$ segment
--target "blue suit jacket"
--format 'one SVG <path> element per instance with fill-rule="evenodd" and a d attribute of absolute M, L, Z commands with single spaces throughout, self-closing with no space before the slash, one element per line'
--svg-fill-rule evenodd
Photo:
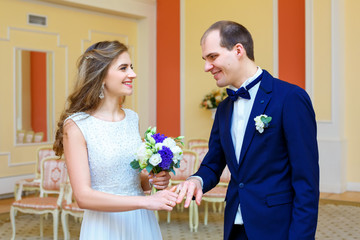
<path fill-rule="evenodd" d="M 314 239 L 317 223 L 319 192 L 319 172 L 315 114 L 309 96 L 302 88 L 274 78 L 264 69 L 262 78 L 246 128 L 243 144 L 240 155 L 239 164 L 236 158 L 230 130 L 231 126 L 233 107 L 233 103 L 228 97 L 218 106 L 209 141 L 209 150 L 196 174 L 204 180 L 203 191 L 207 192 L 219 182 L 219 178 L 226 164 L 231 172 L 231 177 L 226 196 L 226 204 L 224 224 L 224 239 L 228 239 L 240 203 L 244 226 L 250 240 L 265 240 Z M 256 131 L 254 117 L 264 114 L 272 117 L 269 127 L 262 133 Z"/>

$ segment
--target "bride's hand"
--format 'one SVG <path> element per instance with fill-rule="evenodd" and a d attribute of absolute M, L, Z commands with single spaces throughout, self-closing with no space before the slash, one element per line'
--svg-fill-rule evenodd
<path fill-rule="evenodd" d="M 174 206 L 176 206 L 176 202 L 178 195 L 175 191 L 176 189 L 176 185 L 169 190 L 165 190 L 159 191 L 152 195 L 147 196 L 145 202 L 146 200 L 146 209 L 151 210 L 161 210 L 172 211 Z"/>
<path fill-rule="evenodd" d="M 161 171 L 155 175 L 151 172 L 148 176 L 149 180 L 149 182 L 151 182 L 156 189 L 161 190 L 165 189 L 168 187 L 169 183 L 169 181 L 171 177 L 169 173 L 170 172 L 165 171 Z"/>

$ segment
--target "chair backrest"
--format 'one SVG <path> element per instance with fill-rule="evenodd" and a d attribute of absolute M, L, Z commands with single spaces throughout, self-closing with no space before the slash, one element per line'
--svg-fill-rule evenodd
<path fill-rule="evenodd" d="M 34 136 L 33 142 L 38 142 L 36 143 L 41 142 L 42 142 L 44 134 L 43 132 L 36 132 Z"/>
<path fill-rule="evenodd" d="M 60 190 L 64 191 L 63 196 L 62 196 L 65 201 L 66 204 L 71 204 L 74 200 L 73 191 L 71 185 L 69 181 L 65 182 L 67 183 L 62 184 L 61 188 L 63 188 Z"/>
<path fill-rule="evenodd" d="M 52 194 L 54 193 L 59 194 L 61 185 L 65 183 L 68 179 L 68 175 L 66 165 L 64 158 L 59 159 L 56 155 L 51 157 L 46 157 L 46 158 L 42 160 L 41 177 L 40 192 L 40 196 L 43 197 L 45 193 L 46 194 Z"/>
<path fill-rule="evenodd" d="M 176 173 L 175 175 L 171 177 L 171 181 L 174 182 L 178 181 L 182 181 L 186 180 L 189 176 L 193 174 L 196 168 L 197 162 L 197 154 L 194 152 L 190 150 L 183 150 L 183 158 L 180 163 L 180 167 L 174 169 Z"/>
<path fill-rule="evenodd" d="M 37 149 L 36 162 L 36 173 L 35 171 L 36 178 L 40 178 L 41 168 L 42 164 L 41 163 L 44 158 L 52 156 L 55 156 L 55 153 L 52 148 L 52 145 L 47 145 L 49 146 L 44 146 Z"/>
<path fill-rule="evenodd" d="M 229 183 L 231 178 L 231 174 L 228 168 L 228 166 L 225 166 L 225 167 L 222 174 L 220 178 L 220 183 L 227 184 Z"/>
<path fill-rule="evenodd" d="M 27 131 L 25 135 L 25 137 L 24 142 L 27 143 L 31 143 L 33 142 L 34 132 L 32 131 Z"/>
<path fill-rule="evenodd" d="M 26 131 L 24 130 L 18 130 L 17 133 L 17 143 L 24 143 L 25 135 Z"/>
<path fill-rule="evenodd" d="M 189 139 L 188 142 L 188 148 L 191 149 L 191 147 L 195 145 L 199 145 L 208 144 L 208 139 L 200 138 L 195 138 L 193 139 Z"/>
<path fill-rule="evenodd" d="M 197 153 L 198 157 L 198 163 L 197 167 L 198 169 L 201 163 L 208 151 L 208 145 L 206 144 L 202 144 L 198 145 L 194 145 L 189 149 Z"/>
<path fill-rule="evenodd" d="M 195 145 L 191 147 L 191 150 L 197 153 L 198 157 L 198 166 L 196 167 L 200 167 L 200 165 L 203 159 L 208 151 L 208 145 L 207 145 L 201 144 L 203 145 Z M 222 174 L 220 178 L 220 183 L 227 184 L 228 184 L 231 178 L 231 175 L 229 170 L 227 166 L 225 166 L 225 167 Z"/>

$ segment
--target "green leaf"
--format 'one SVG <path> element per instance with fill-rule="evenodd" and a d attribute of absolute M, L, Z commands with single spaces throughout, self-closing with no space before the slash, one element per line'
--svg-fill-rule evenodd
<path fill-rule="evenodd" d="M 146 169 L 148 172 L 149 173 L 153 170 L 154 166 L 153 166 L 150 164 L 149 163 L 146 167 Z"/>
<path fill-rule="evenodd" d="M 175 164 L 174 165 L 175 168 L 179 168 L 180 166 L 180 161 L 179 161 Z"/>
<path fill-rule="evenodd" d="M 139 162 L 137 160 L 133 160 L 130 164 L 133 169 L 139 169 L 140 167 Z"/>
<path fill-rule="evenodd" d="M 265 124 L 271 123 L 270 122 L 272 119 L 272 117 L 266 117 L 262 116 L 261 119 L 261 121 Z"/>

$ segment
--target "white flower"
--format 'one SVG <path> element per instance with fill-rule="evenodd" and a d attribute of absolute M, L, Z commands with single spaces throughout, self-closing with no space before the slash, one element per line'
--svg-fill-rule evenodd
<path fill-rule="evenodd" d="M 162 143 L 156 143 L 155 146 L 155 150 L 158 151 L 163 149 L 161 148 L 165 145 Z"/>
<path fill-rule="evenodd" d="M 207 104 L 208 108 L 212 108 L 213 107 L 211 101 L 209 100 L 207 100 Z"/>
<path fill-rule="evenodd" d="M 171 149 L 171 148 L 176 146 L 176 142 L 171 138 L 169 137 L 165 139 L 164 139 L 163 143 L 164 145 L 165 146 Z"/>
<path fill-rule="evenodd" d="M 147 161 L 151 156 L 152 155 L 152 151 L 151 150 L 146 148 L 146 144 L 144 143 L 142 143 L 136 153 L 136 156 L 139 162 L 139 164 L 141 168 L 145 168 L 147 165 Z"/>
<path fill-rule="evenodd" d="M 157 133 L 156 132 L 156 127 L 154 127 L 149 131 L 153 134 Z"/>
<path fill-rule="evenodd" d="M 152 155 L 150 158 L 149 163 L 154 166 L 157 166 L 160 162 L 161 164 L 162 160 L 161 155 L 157 153 L 157 154 Z"/>
<path fill-rule="evenodd" d="M 175 146 L 170 149 L 172 151 L 173 155 L 173 160 L 174 164 L 175 164 L 182 159 L 183 155 L 183 153 L 182 149 L 178 146 Z"/>
<path fill-rule="evenodd" d="M 254 118 L 256 129 L 259 133 L 263 133 L 264 132 L 264 128 L 266 128 L 268 127 L 270 122 L 272 119 L 272 117 L 268 117 L 267 115 L 263 114 L 261 115 L 260 115 Z"/>
<path fill-rule="evenodd" d="M 152 133 L 148 133 L 146 137 L 148 141 L 152 144 L 155 144 L 156 141 L 155 140 L 152 136 L 153 134 Z"/>

